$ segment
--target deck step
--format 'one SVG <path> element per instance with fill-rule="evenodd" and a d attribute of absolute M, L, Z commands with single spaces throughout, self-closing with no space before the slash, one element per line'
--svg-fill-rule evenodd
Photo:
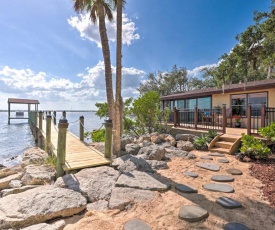
<path fill-rule="evenodd" d="M 230 154 L 230 149 L 227 149 L 219 147 L 213 147 L 209 150 L 212 152 L 214 152 L 225 153 Z"/>
<path fill-rule="evenodd" d="M 240 138 L 240 136 L 226 135 L 221 135 L 219 139 L 221 141 L 234 143 L 236 140 Z"/>
<path fill-rule="evenodd" d="M 214 146 L 217 147 L 228 149 L 230 149 L 234 143 L 233 142 L 219 141 L 217 142 L 216 142 Z"/>

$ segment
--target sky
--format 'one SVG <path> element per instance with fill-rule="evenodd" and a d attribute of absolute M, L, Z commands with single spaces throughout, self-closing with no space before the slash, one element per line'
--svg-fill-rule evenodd
<path fill-rule="evenodd" d="M 39 109 L 52 110 L 95 110 L 95 102 L 106 102 L 106 96 L 103 58 L 98 28 L 98 24 L 91 23 L 88 14 L 76 14 L 73 8 L 73 0 L 0 0 L 0 109 L 7 109 L 7 98 L 19 98 L 36 99 L 40 101 Z M 123 84 L 122 97 L 138 97 L 137 88 L 142 81 L 146 80 L 148 73 L 171 71 L 173 65 L 187 68 L 189 77 L 201 76 L 199 71 L 204 67 L 216 65 L 220 56 L 230 51 L 237 43 L 235 37 L 253 23 L 253 11 L 270 11 L 271 0 L 158 0 L 127 0 L 123 13 Z M 113 76 L 115 80 L 116 19 L 112 22 L 106 22 L 111 54 Z"/>

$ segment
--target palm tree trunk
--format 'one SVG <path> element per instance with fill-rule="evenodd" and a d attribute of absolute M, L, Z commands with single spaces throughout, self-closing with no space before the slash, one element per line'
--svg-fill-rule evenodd
<path fill-rule="evenodd" d="M 98 7 L 99 29 L 102 47 L 103 57 L 104 58 L 105 72 L 106 89 L 108 108 L 109 114 L 109 118 L 113 120 L 114 118 L 114 99 L 113 95 L 112 76 L 111 63 L 110 56 L 110 52 L 107 34 L 105 22 L 105 18 L 103 6 L 101 2 L 99 0 Z"/>
<path fill-rule="evenodd" d="M 122 75 L 122 0 L 117 0 L 117 37 L 116 58 L 116 91 L 115 112 L 115 124 L 116 134 L 114 137 L 114 154 L 118 156 L 120 154 L 121 144 L 121 136 L 123 131 L 122 130 L 122 113 L 121 93 Z"/>

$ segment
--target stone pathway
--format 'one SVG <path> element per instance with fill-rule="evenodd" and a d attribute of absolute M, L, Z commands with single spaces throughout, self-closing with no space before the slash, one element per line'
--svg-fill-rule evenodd
<path fill-rule="evenodd" d="M 146 223 L 142 220 L 138 219 L 132 219 L 128 221 L 124 224 L 123 229 L 124 230 L 151 230 L 152 228 Z"/>
<path fill-rule="evenodd" d="M 216 201 L 218 204 L 225 208 L 229 209 L 240 208 L 242 207 L 241 203 L 231 198 L 227 197 L 219 197 Z"/>
<path fill-rule="evenodd" d="M 185 173 L 183 174 L 190 177 L 197 178 L 198 176 L 198 174 L 193 172 L 189 172 L 187 171 L 182 173 Z"/>
<path fill-rule="evenodd" d="M 243 174 L 239 169 L 231 168 L 226 170 L 229 174 L 236 175 L 242 175 Z"/>
<path fill-rule="evenodd" d="M 219 161 L 217 162 L 222 163 L 229 163 L 229 160 L 225 158 L 222 158 L 217 160 Z"/>
<path fill-rule="evenodd" d="M 184 205 L 186 206 L 182 206 L 179 211 L 179 218 L 185 220 L 189 222 L 196 222 L 204 219 L 208 217 L 209 215 L 208 211 L 204 209 L 199 206 L 195 205 Z"/>
<path fill-rule="evenodd" d="M 176 190 L 183 193 L 196 193 L 198 192 L 197 189 L 194 188 L 183 184 L 177 184 L 175 187 Z"/>
<path fill-rule="evenodd" d="M 213 157 L 206 155 L 207 156 L 202 156 L 199 158 L 209 160 L 213 160 Z"/>
<path fill-rule="evenodd" d="M 222 153 L 213 152 L 215 153 L 210 153 L 209 156 L 223 157 L 226 155 L 224 154 L 220 154 Z"/>
<path fill-rule="evenodd" d="M 234 181 L 234 177 L 233 177 L 230 175 L 215 175 L 211 177 L 211 180 L 219 182 L 230 182 Z"/>
<path fill-rule="evenodd" d="M 239 223 L 231 222 L 233 223 L 228 223 L 224 226 L 224 230 L 250 230 L 248 227 L 240 223 Z"/>
<path fill-rule="evenodd" d="M 234 188 L 231 185 L 227 184 L 218 184 L 210 183 L 202 186 L 207 190 L 217 192 L 231 193 L 234 192 Z"/>
<path fill-rule="evenodd" d="M 200 163 L 196 163 L 196 166 L 206 169 L 212 171 L 218 171 L 220 170 L 220 166 L 215 164 L 206 163 L 202 163 L 198 162 Z"/>

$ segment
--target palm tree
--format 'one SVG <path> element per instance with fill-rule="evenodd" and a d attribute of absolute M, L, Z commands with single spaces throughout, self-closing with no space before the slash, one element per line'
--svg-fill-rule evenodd
<path fill-rule="evenodd" d="M 123 0 L 114 0 L 115 5 L 117 10 L 117 33 L 116 60 L 116 91 L 115 112 L 115 124 L 116 134 L 114 137 L 114 148 L 113 150 L 115 155 L 119 155 L 121 147 L 121 143 L 120 140 L 123 130 L 123 121 L 122 123 L 123 117 L 123 102 L 121 94 L 122 84 L 122 12 L 125 1 Z"/>
<path fill-rule="evenodd" d="M 106 90 L 108 106 L 109 116 L 112 119 L 114 119 L 114 102 L 112 82 L 112 72 L 111 67 L 110 52 L 107 33 L 105 21 L 105 17 L 107 17 L 109 21 L 113 20 L 112 8 L 114 1 L 112 0 L 74 0 L 74 8 L 77 13 L 88 12 L 90 13 L 90 18 L 93 23 L 96 23 L 98 17 L 99 25 L 99 29 L 102 47 L 102 51 L 104 60 L 105 70 L 105 74 Z"/>

